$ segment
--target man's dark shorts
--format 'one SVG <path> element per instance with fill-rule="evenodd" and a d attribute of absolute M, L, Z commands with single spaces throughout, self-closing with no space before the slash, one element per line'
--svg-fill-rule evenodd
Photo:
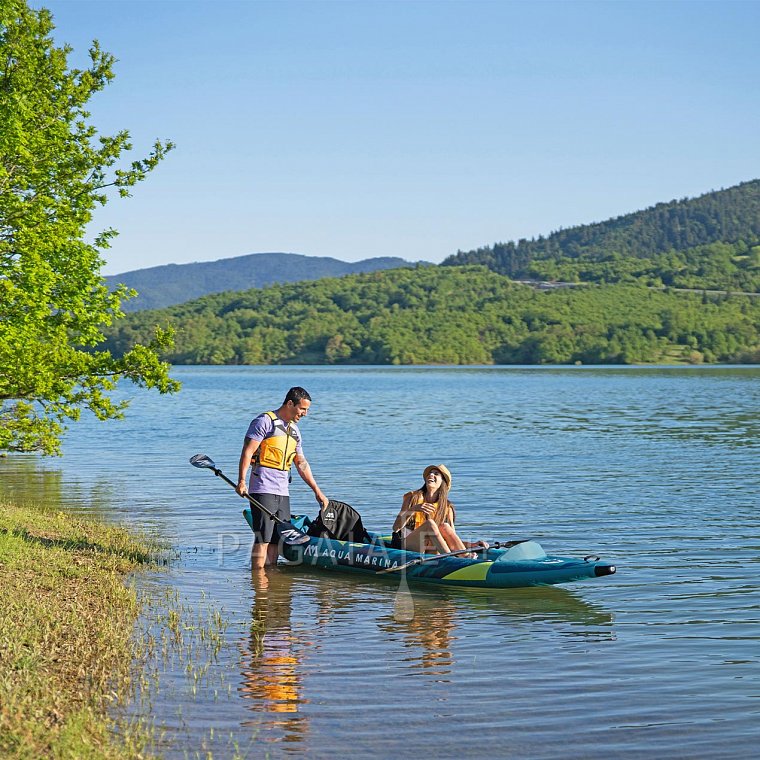
<path fill-rule="evenodd" d="M 266 515 L 262 511 L 251 505 L 253 529 L 256 543 L 266 543 L 279 542 L 279 524 Z M 282 520 L 289 521 L 291 516 L 289 497 L 275 494 L 257 493 L 252 493 L 251 497 Z"/>

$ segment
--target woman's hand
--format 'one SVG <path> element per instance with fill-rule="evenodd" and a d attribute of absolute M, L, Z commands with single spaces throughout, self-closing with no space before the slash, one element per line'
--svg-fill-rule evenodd
<path fill-rule="evenodd" d="M 432 504 L 426 502 L 418 506 L 418 511 L 422 512 L 429 518 L 434 515 L 436 510 L 436 506 Z"/>

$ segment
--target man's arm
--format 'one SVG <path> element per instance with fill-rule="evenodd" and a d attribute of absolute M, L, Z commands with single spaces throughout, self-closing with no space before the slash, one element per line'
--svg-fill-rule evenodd
<path fill-rule="evenodd" d="M 252 459 L 258 448 L 261 442 L 250 438 L 245 438 L 239 461 L 238 483 L 236 490 L 239 495 L 244 496 L 248 491 L 246 480 L 248 470 Z"/>
<path fill-rule="evenodd" d="M 329 500 L 321 491 L 315 480 L 308 462 L 302 454 L 296 454 L 294 461 L 298 472 L 300 476 L 304 481 L 312 490 L 320 507 L 327 507 Z"/>

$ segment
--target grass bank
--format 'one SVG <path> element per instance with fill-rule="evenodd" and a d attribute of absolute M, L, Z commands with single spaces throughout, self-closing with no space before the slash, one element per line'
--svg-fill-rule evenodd
<path fill-rule="evenodd" d="M 47 510 L 0 504 L 0 755 L 4 758 L 143 758 L 150 743 L 149 728 L 134 722 L 117 723 L 114 709 L 132 693 L 135 660 L 140 644 L 132 634 L 139 607 L 134 589 L 124 584 L 127 574 L 152 565 L 160 547 L 151 540 L 131 534 L 124 529 Z"/>

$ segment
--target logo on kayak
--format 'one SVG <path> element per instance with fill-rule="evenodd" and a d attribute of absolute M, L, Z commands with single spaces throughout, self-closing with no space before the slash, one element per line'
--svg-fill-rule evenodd
<path fill-rule="evenodd" d="M 304 556 L 324 558 L 328 558 L 336 564 L 343 564 L 351 566 L 359 566 L 371 568 L 388 568 L 398 565 L 398 561 L 391 561 L 384 553 L 378 552 L 371 553 L 344 549 L 325 548 L 320 550 L 318 545 L 312 544 L 304 548 Z"/>
<path fill-rule="evenodd" d="M 285 529 L 280 531 L 281 538 L 288 544 L 295 545 L 307 543 L 311 538 L 307 535 L 302 533 L 294 529 Z"/>

